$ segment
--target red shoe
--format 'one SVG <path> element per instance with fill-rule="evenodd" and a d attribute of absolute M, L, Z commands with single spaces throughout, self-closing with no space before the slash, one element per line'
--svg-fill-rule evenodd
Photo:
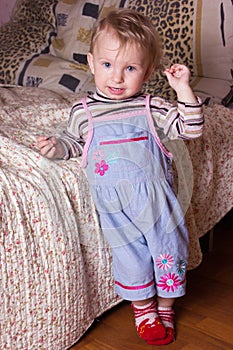
<path fill-rule="evenodd" d="M 139 326 L 137 327 L 136 328 L 138 335 L 143 339 L 149 344 L 154 341 L 159 341 L 166 337 L 166 330 L 159 318 L 158 316 L 154 321 L 153 323 L 148 323 L 149 319 L 147 319 L 141 322 Z"/>
<path fill-rule="evenodd" d="M 166 345 L 172 343 L 174 340 L 175 342 L 175 333 L 174 328 L 169 327 L 167 328 L 166 329 L 166 337 L 162 339 L 152 340 L 147 340 L 147 344 L 152 345 L 158 346 L 161 345 Z"/>
<path fill-rule="evenodd" d="M 146 341 L 153 341 L 165 338 L 166 336 L 166 330 L 158 315 L 156 311 L 156 303 L 155 301 L 142 308 L 143 307 L 138 307 L 133 304 L 132 305 L 134 312 L 136 327 L 137 332 L 140 337 Z M 142 320 L 139 324 L 138 320 L 140 317 Z"/>
<path fill-rule="evenodd" d="M 172 308 L 166 308 L 158 307 L 158 309 L 157 311 L 160 318 L 166 328 L 166 336 L 164 339 L 152 340 L 147 341 L 148 344 L 151 345 L 158 345 L 156 346 L 162 345 L 166 345 L 175 341 L 174 319 L 174 312 Z"/>

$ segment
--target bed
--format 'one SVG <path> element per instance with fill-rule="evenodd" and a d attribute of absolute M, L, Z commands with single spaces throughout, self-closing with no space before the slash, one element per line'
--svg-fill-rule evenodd
<path fill-rule="evenodd" d="M 51 161 L 40 156 L 36 143 L 36 135 L 42 133 L 57 134 L 67 121 L 71 106 L 77 99 L 93 89 L 93 82 L 85 61 L 88 45 L 85 41 L 96 18 L 113 6 L 129 6 L 149 15 L 162 33 L 165 17 L 168 27 L 172 19 L 179 27 L 178 18 L 183 24 L 185 15 L 192 29 L 185 27 L 190 40 L 183 35 L 163 40 L 168 59 L 172 61 L 170 44 L 179 43 L 181 48 L 186 47 L 186 53 L 179 59 L 190 67 L 193 73 L 193 89 L 205 102 L 205 124 L 203 137 L 188 142 L 178 141 L 167 144 L 174 154 L 177 177 L 177 188 L 185 213 L 190 239 L 189 269 L 195 269 L 203 260 L 199 241 L 233 206 L 232 175 L 233 163 L 233 142 L 232 138 L 233 110 L 220 102 L 230 90 L 232 61 L 228 56 L 232 50 L 232 36 L 227 26 L 233 4 L 225 2 L 226 9 L 217 1 L 214 15 L 225 13 L 225 37 L 224 55 L 226 62 L 220 65 L 221 72 L 211 75 L 210 61 L 205 68 L 205 56 L 201 55 L 202 34 L 200 23 L 197 31 L 193 24 L 202 20 L 207 25 L 208 2 L 187 1 L 184 7 L 179 7 L 176 1 L 160 2 L 151 6 L 139 1 L 55 1 L 49 0 L 33 2 L 21 0 L 16 3 L 10 23 L 0 28 L 1 39 L 0 110 L 0 296 L 0 348 L 6 350 L 67 349 L 77 342 L 97 317 L 121 301 L 114 291 L 110 250 L 103 238 L 89 190 L 85 173 L 79 166 L 79 159 Z M 144 87 L 147 93 L 156 93 L 173 101 L 174 97 L 160 72 Z M 72 37 L 68 34 L 73 26 L 78 26 L 80 36 Z M 27 36 L 27 45 L 19 45 L 17 37 L 21 38 Z M 25 47 L 17 58 L 12 54 L 20 51 L 19 47 Z M 198 49 L 198 54 L 193 51 L 190 57 L 190 47 Z M 9 53 L 10 46 L 12 57 Z"/>

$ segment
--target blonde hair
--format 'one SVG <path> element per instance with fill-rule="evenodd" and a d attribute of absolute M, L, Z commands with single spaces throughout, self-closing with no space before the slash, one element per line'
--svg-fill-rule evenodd
<path fill-rule="evenodd" d="M 109 29 L 114 31 L 118 38 L 120 43 L 121 47 L 125 47 L 129 43 L 133 43 L 138 45 L 142 48 L 148 52 L 148 66 L 151 68 L 156 69 L 161 67 L 161 63 L 162 53 L 160 37 L 155 28 L 149 19 L 136 11 L 131 9 L 117 9 L 109 12 L 106 16 L 98 21 L 97 22 L 93 30 L 92 35 L 90 48 L 90 52 L 93 53 L 96 41 L 99 35 L 104 31 Z"/>

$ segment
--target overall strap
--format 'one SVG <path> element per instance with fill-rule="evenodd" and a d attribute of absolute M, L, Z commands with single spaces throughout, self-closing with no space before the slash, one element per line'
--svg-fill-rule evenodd
<path fill-rule="evenodd" d="M 146 107 L 147 113 L 149 111 L 150 114 L 150 101 L 151 95 L 149 94 L 147 95 L 146 96 Z"/>
<path fill-rule="evenodd" d="M 150 101 L 151 97 L 152 96 L 148 95 L 146 97 L 146 111 L 147 119 L 152 135 L 153 135 L 156 142 L 158 146 L 161 150 L 167 157 L 172 158 L 172 155 L 166 148 L 162 143 L 157 134 L 153 119 L 151 115 L 150 106 Z"/>
<path fill-rule="evenodd" d="M 87 163 L 87 154 L 93 135 L 93 118 L 91 112 L 90 112 L 86 102 L 86 97 L 83 97 L 81 100 L 83 107 L 87 115 L 88 119 L 88 134 L 84 148 L 82 156 L 82 160 L 80 164 L 81 167 L 86 167 Z"/>

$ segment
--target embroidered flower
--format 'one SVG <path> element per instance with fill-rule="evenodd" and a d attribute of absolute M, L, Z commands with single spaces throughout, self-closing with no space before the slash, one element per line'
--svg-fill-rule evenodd
<path fill-rule="evenodd" d="M 178 264 L 177 265 L 177 272 L 181 275 L 185 273 L 186 269 L 186 264 L 184 260 L 180 260 Z"/>
<path fill-rule="evenodd" d="M 157 286 L 162 288 L 162 289 L 167 291 L 168 292 L 175 292 L 176 289 L 182 284 L 180 280 L 179 276 L 178 276 L 173 273 L 169 273 L 164 275 L 160 278 L 158 285 L 157 283 Z"/>
<path fill-rule="evenodd" d="M 95 163 L 96 169 L 95 168 L 95 173 L 101 175 L 99 176 L 103 176 L 108 169 L 109 168 L 108 164 L 106 164 L 105 160 L 101 160 L 101 162 L 99 163 Z"/>
<path fill-rule="evenodd" d="M 116 163 L 119 158 L 118 154 L 116 153 L 118 152 L 113 152 L 109 153 L 109 154 L 107 158 L 107 160 L 109 164 Z"/>
<path fill-rule="evenodd" d="M 168 269 L 172 266 L 174 261 L 172 256 L 169 254 L 159 254 L 161 255 L 157 258 L 156 263 L 159 268 L 163 270 L 167 270 Z"/>
<path fill-rule="evenodd" d="M 102 150 L 98 150 L 94 152 L 93 153 L 93 159 L 97 161 L 101 161 L 102 158 L 103 160 L 104 154 Z"/>

